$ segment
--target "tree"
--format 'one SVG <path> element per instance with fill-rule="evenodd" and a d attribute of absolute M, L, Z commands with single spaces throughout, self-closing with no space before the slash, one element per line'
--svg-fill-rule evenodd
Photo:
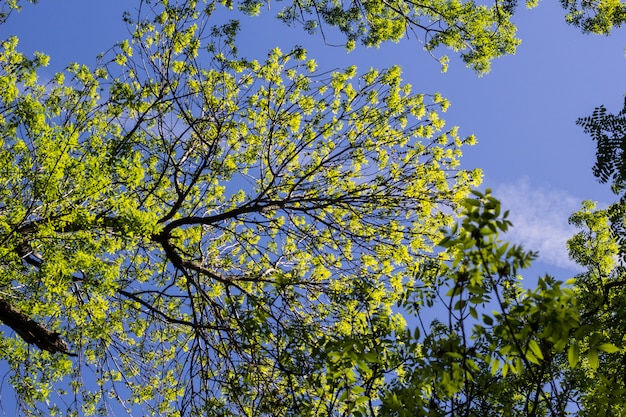
<path fill-rule="evenodd" d="M 607 218 L 611 226 L 613 237 L 620 246 L 619 254 L 623 261 L 626 250 L 626 230 L 624 226 L 624 216 L 626 212 L 626 193 L 626 167 L 624 151 L 626 147 L 626 95 L 623 108 L 618 114 L 608 114 L 604 106 L 597 107 L 590 116 L 580 118 L 576 121 L 596 143 L 596 162 L 593 168 L 593 173 L 600 183 L 610 182 L 612 191 L 620 197 L 619 201 L 612 204 L 605 210 L 600 210 L 597 214 Z"/>
<path fill-rule="evenodd" d="M 106 415 L 120 411 L 160 415 L 340 415 L 373 413 L 398 359 L 395 345 L 406 324 L 394 305 L 414 285 L 410 270 L 436 254 L 432 250 L 458 203 L 478 181 L 481 173 L 459 170 L 460 147 L 474 141 L 458 137 L 456 128 L 446 129 L 440 115 L 448 105 L 442 97 L 411 93 L 397 68 L 357 74 L 355 67 L 332 73 L 319 72 L 301 49 L 270 51 L 264 63 L 238 57 L 234 47 L 237 23 L 213 24 L 214 5 L 189 2 L 142 3 L 137 17 L 126 16 L 133 38 L 116 46 L 94 70 L 75 63 L 44 86 L 37 81 L 37 72 L 48 60 L 41 53 L 30 59 L 18 51 L 15 37 L 3 41 L 0 56 L 0 138 L 0 263 L 2 320 L 16 332 L 0 338 L 0 356 L 9 363 L 22 413 Z"/>
<path fill-rule="evenodd" d="M 621 197 L 618 201 L 603 209 L 598 209 L 592 202 L 585 202 L 581 210 L 571 216 L 570 222 L 582 230 L 568 242 L 571 257 L 586 270 L 577 276 L 574 288 L 580 309 L 580 326 L 573 335 L 573 348 L 570 360 L 578 363 L 579 352 L 585 352 L 578 365 L 567 372 L 565 382 L 576 390 L 581 415 L 605 416 L 622 415 L 626 409 L 623 399 L 626 388 L 624 377 L 626 373 L 624 354 L 626 344 L 623 336 L 626 324 L 623 318 L 626 307 L 624 303 L 624 260 L 626 236 L 624 232 L 624 177 L 623 150 L 625 142 L 626 122 L 623 110 L 616 115 L 607 114 L 606 109 L 602 106 L 595 109 L 591 116 L 581 118 L 577 121 L 597 144 L 597 160 L 592 172 L 601 183 L 611 182 L 612 191 Z"/>
<path fill-rule="evenodd" d="M 449 104 L 439 94 L 417 94 L 402 82 L 399 67 L 358 73 L 354 67 L 331 73 L 319 71 L 302 49 L 272 50 L 261 62 L 238 56 L 236 46 L 237 21 L 215 21 L 216 2 L 140 1 L 137 15 L 125 15 L 132 37 L 111 49 L 93 69 L 75 63 L 43 85 L 36 76 L 49 59 L 41 53 L 29 59 L 18 51 L 16 37 L 2 41 L 0 57 L 0 320 L 9 327 L 0 339 L 0 357 L 8 363 L 21 414 L 107 415 L 122 412 L 144 415 L 293 416 L 394 415 L 561 415 L 571 402 L 567 377 L 581 349 L 593 366 L 593 352 L 618 348 L 602 338 L 588 349 L 577 341 L 581 318 L 571 290 L 548 276 L 532 291 L 522 290 L 516 273 L 533 259 L 533 253 L 501 243 L 497 235 L 511 225 L 490 193 L 467 196 L 480 180 L 480 172 L 458 169 L 462 146 L 474 143 L 474 137 L 462 138 L 440 118 Z M 357 2 L 349 5 L 321 1 L 289 4 L 278 14 L 283 21 L 310 29 L 338 28 L 350 49 L 357 40 L 369 46 L 419 32 L 430 52 L 442 45 L 460 52 L 464 61 L 479 72 L 488 71 L 490 59 L 512 52 L 517 44 L 510 18 L 516 2 L 496 2 L 492 7 L 454 1 L 421 3 Z M 423 318 L 436 303 L 444 306 L 448 318 L 425 326 Z M 235 5 L 249 14 L 258 13 L 265 3 L 245 1 Z M 9 18 L 18 1 L 2 3 L 0 23 Z M 464 217 L 455 228 L 452 217 L 462 210 Z M 421 325 L 411 330 L 405 320 L 415 318 Z"/>
<path fill-rule="evenodd" d="M 625 367 L 624 313 L 624 269 L 619 257 L 619 247 L 606 210 L 594 210 L 593 203 L 585 202 L 581 210 L 571 216 L 571 222 L 583 230 L 569 241 L 570 254 L 586 271 L 563 283 L 550 276 L 540 278 L 535 289 L 524 288 L 518 275 L 537 255 L 499 240 L 499 235 L 511 226 L 506 213 L 501 214 L 500 203 L 488 193 L 473 191 L 474 197 L 463 200 L 462 220 L 448 232 L 440 244 L 446 251 L 440 260 L 424 264 L 417 275 L 423 289 L 411 293 L 401 302 L 404 308 L 419 318 L 419 327 L 413 332 L 406 332 L 400 351 L 398 378 L 392 381 L 382 400 L 382 415 L 399 416 L 567 416 L 622 416 L 626 407 L 623 400 Z M 446 304 L 447 314 L 438 316 L 428 327 L 422 319 L 424 307 L 437 301 Z"/>
<path fill-rule="evenodd" d="M 464 199 L 462 220 L 446 234 L 440 245 L 447 250 L 449 258 L 443 257 L 439 263 L 422 269 L 419 279 L 429 290 L 413 293 L 404 302 L 405 307 L 419 316 L 422 303 L 446 302 L 447 314 L 426 327 L 421 319 L 418 331 L 407 334 L 404 344 L 407 348 L 400 377 L 394 381 L 383 399 L 382 415 L 401 416 L 563 416 L 576 401 L 576 393 L 565 377 L 576 361 L 567 359 L 574 350 L 573 334 L 580 328 L 579 308 L 570 282 L 566 285 L 549 276 L 539 278 L 536 289 L 527 289 L 522 286 L 519 274 L 536 257 L 536 253 L 499 241 L 499 235 L 511 226 L 507 212 L 502 213 L 499 201 L 489 194 L 472 191 L 475 197 Z"/>
<path fill-rule="evenodd" d="M 597 161 L 592 172 L 603 183 L 611 181 L 613 191 L 622 198 L 605 209 L 597 209 L 593 202 L 584 202 L 581 209 L 570 217 L 570 223 L 581 229 L 568 243 L 570 255 L 585 271 L 563 283 L 549 276 L 539 279 L 537 289 L 524 289 L 516 278 L 518 271 L 532 261 L 534 254 L 498 241 L 498 233 L 506 231 L 510 224 L 500 212 L 500 203 L 488 194 L 474 192 L 476 199 L 465 199 L 462 222 L 445 237 L 441 243 L 452 259 L 426 271 L 431 283 L 437 281 L 440 301 L 450 297 L 447 322 L 435 322 L 425 338 L 410 337 L 407 345 L 431 350 L 424 356 L 415 355 L 406 361 L 412 364 L 411 377 L 396 381 L 389 404 L 393 415 L 448 415 L 477 416 L 481 415 L 558 416 L 573 414 L 584 416 L 622 416 L 626 409 L 624 402 L 626 366 L 624 353 L 626 349 L 624 311 L 624 290 L 626 286 L 624 262 L 626 236 L 624 232 L 624 168 L 623 158 L 625 123 L 624 111 L 612 116 L 601 106 L 593 114 L 577 121 L 597 143 Z M 413 398 L 408 412 L 399 398 Z M 414 392 L 434 394 L 416 398 Z M 494 306 L 496 313 L 488 314 Z"/>
<path fill-rule="evenodd" d="M 596 210 L 594 205 L 587 201 L 582 209 L 571 217 L 570 221 L 583 230 L 569 241 L 571 255 L 580 265 L 586 268 L 585 272 L 577 276 L 575 290 L 579 300 L 581 321 L 579 330 L 575 333 L 577 350 L 585 350 L 587 354 L 578 367 L 572 369 L 566 378 L 578 389 L 582 415 L 600 415 L 604 416 L 621 415 L 626 409 L 621 394 L 626 392 L 624 384 L 624 354 L 625 344 L 623 338 L 624 323 L 621 317 L 624 311 L 623 299 L 624 291 L 623 265 L 619 255 L 619 245 L 612 229 L 608 210 Z"/>
<path fill-rule="evenodd" d="M 460 312 L 451 316 L 436 342 L 446 341 L 446 359 L 459 369 L 465 369 L 465 377 L 456 378 L 463 384 L 438 396 L 436 415 L 477 415 L 560 416 L 574 414 L 584 416 L 622 416 L 626 408 L 623 399 L 626 388 L 624 383 L 626 342 L 623 337 L 626 327 L 624 302 L 624 198 L 604 209 L 597 209 L 591 201 L 584 202 L 581 209 L 570 217 L 570 223 L 581 229 L 568 243 L 570 255 L 585 271 L 563 283 L 549 276 L 539 279 L 536 290 L 523 289 L 514 278 L 517 270 L 532 260 L 533 254 L 497 241 L 497 233 L 507 229 L 506 215 L 499 219 L 499 202 L 492 197 L 476 193 L 478 200 L 465 200 L 465 214 L 458 233 L 453 232 L 441 242 L 453 255 L 452 270 L 444 264 L 439 280 L 452 276 L 454 285 L 448 295 L 459 297 L 457 303 L 449 305 Z M 620 196 L 624 189 L 623 149 L 624 145 L 624 112 L 609 116 L 601 106 L 593 114 L 577 121 L 597 143 L 597 162 L 592 171 L 602 184 L 611 180 L 613 191 Z M 497 313 L 493 317 L 480 311 L 495 295 Z M 470 334 L 462 321 L 474 319 Z"/>

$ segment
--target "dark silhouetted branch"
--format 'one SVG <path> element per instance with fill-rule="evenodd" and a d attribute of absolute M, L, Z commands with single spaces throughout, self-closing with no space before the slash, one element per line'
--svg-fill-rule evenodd
<path fill-rule="evenodd" d="M 64 340 L 60 338 L 60 334 L 56 332 L 51 331 L 22 313 L 13 308 L 9 303 L 4 300 L 0 299 L 0 320 L 16 332 L 26 343 L 35 345 L 41 349 L 53 353 L 59 352 L 71 356 L 78 356 L 74 353 L 70 352 L 67 345 Z"/>

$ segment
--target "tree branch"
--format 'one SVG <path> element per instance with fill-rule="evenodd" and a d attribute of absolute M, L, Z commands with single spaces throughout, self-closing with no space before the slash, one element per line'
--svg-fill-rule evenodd
<path fill-rule="evenodd" d="M 51 331 L 14 308 L 6 301 L 0 298 L 0 320 L 16 332 L 26 343 L 35 345 L 42 350 L 54 353 L 60 352 L 69 356 L 77 356 L 77 354 L 70 352 L 66 342 L 61 338 L 59 333 Z"/>

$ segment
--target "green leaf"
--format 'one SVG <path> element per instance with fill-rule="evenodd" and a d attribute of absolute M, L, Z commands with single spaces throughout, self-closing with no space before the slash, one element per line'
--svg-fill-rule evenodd
<path fill-rule="evenodd" d="M 578 343 L 573 343 L 569 346 L 568 351 L 568 361 L 569 365 L 571 368 L 575 368 L 579 360 L 579 350 Z"/>
<path fill-rule="evenodd" d="M 495 376 L 498 371 L 500 367 L 500 362 L 498 359 L 494 358 L 492 359 L 491 360 L 490 371 L 492 376 Z M 504 368 L 506 365 L 506 363 L 503 367 L 503 374 L 505 373 Z"/>
<path fill-rule="evenodd" d="M 607 353 L 616 353 L 621 351 L 621 349 L 610 343 L 604 343 L 597 347 L 601 350 Z"/>
<path fill-rule="evenodd" d="M 596 348 L 591 348 L 588 352 L 587 357 L 589 365 L 593 370 L 597 369 L 599 365 L 599 361 L 598 352 Z"/>
<path fill-rule="evenodd" d="M 540 359 L 531 351 L 527 351 L 525 355 L 525 357 L 528 361 L 537 365 L 540 365 Z"/>
<path fill-rule="evenodd" d="M 530 339 L 529 342 L 528 346 L 530 350 L 537 359 L 543 360 L 544 358 L 540 348 L 536 341 L 534 339 Z"/>
<path fill-rule="evenodd" d="M 505 362 L 502 366 L 502 377 L 505 378 L 506 378 L 507 375 L 510 368 L 510 366 L 509 364 Z"/>

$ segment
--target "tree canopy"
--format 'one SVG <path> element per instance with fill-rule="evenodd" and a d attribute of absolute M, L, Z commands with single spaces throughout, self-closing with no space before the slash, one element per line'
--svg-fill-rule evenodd
<path fill-rule="evenodd" d="M 574 370 L 567 377 L 579 387 L 581 406 L 585 415 L 613 416 L 623 414 L 625 407 L 622 399 L 626 389 L 624 376 L 626 372 L 624 357 L 625 338 L 624 304 L 626 237 L 624 226 L 626 208 L 623 194 L 624 188 L 623 146 L 626 119 L 623 110 L 616 115 L 608 114 L 603 106 L 595 109 L 592 115 L 579 119 L 578 122 L 596 143 L 598 159 L 592 171 L 601 183 L 611 182 L 612 190 L 621 198 L 605 208 L 597 209 L 593 203 L 587 202 L 579 212 L 573 215 L 569 221 L 583 230 L 569 241 L 571 255 L 586 271 L 577 277 L 575 291 L 581 307 L 581 328 L 578 332 L 578 336 L 586 333 L 578 345 L 589 348 L 589 366 Z M 608 352 L 594 351 L 593 346 L 598 344 L 600 340 L 607 340 L 612 346 Z"/>
<path fill-rule="evenodd" d="M 124 17 L 131 36 L 101 56 L 94 69 L 76 62 L 44 84 L 38 76 L 49 60 L 45 54 L 23 55 L 14 36 L 0 44 L 0 319 L 5 325 L 0 340 L 0 358 L 8 364 L 19 415 L 112 415 L 319 416 L 561 416 L 576 406 L 598 416 L 613 400 L 605 382 L 619 379 L 620 364 L 604 373 L 599 364 L 618 362 L 623 350 L 622 323 L 611 312 L 620 307 L 621 270 L 615 268 L 616 238 L 607 215 L 588 205 L 571 220 L 584 229 L 571 242 L 572 255 L 590 272 L 565 283 L 551 277 L 540 278 L 536 290 L 522 287 L 519 274 L 537 254 L 499 240 L 512 224 L 490 191 L 476 192 L 482 172 L 458 167 L 463 147 L 476 143 L 442 120 L 449 103 L 440 94 L 415 92 L 397 67 L 359 71 L 355 66 L 327 73 L 301 48 L 270 50 L 262 60 L 237 55 L 238 21 L 216 19 L 220 6 L 259 14 L 269 2 L 142 1 Z M 324 34 L 337 29 L 349 49 L 359 42 L 371 47 L 418 32 L 432 54 L 442 45 L 456 52 L 478 73 L 486 72 L 492 59 L 515 51 L 514 2 L 496 2 L 490 7 L 469 2 L 431 0 L 425 3 L 380 1 L 343 3 L 320 1 L 284 3 L 279 19 Z M 0 24 L 19 6 L 15 0 L 0 5 Z M 436 309 L 446 314 L 429 318 Z"/>
<path fill-rule="evenodd" d="M 2 302 L 42 326 L 32 338 L 2 338 L 0 352 L 15 371 L 12 382 L 26 410 L 106 414 L 120 408 L 148 414 L 200 414 L 212 409 L 213 415 L 337 415 L 365 405 L 355 402 L 365 390 L 374 402 L 396 358 L 385 346 L 406 323 L 392 308 L 413 283 L 408 271 L 432 255 L 442 227 L 450 224 L 450 212 L 478 181 L 481 174 L 457 169 L 461 146 L 474 141 L 458 137 L 456 128 L 446 129 L 440 115 L 448 105 L 441 96 L 417 94 L 401 82 L 399 67 L 359 74 L 354 67 L 331 73 L 320 72 L 300 48 L 285 53 L 275 49 L 261 62 L 239 58 L 234 51 L 235 24 L 212 25 L 212 5 L 168 2 L 141 9 L 137 17 L 125 17 L 133 29 L 132 40 L 120 43 L 94 70 L 75 63 L 45 86 L 38 83 L 36 70 L 47 62 L 42 54 L 30 59 L 18 52 L 15 37 L 2 42 L 1 149 Z M 56 351 L 79 355 L 75 360 Z M 19 322 L 12 328 L 23 337 Z M 50 396 L 56 408 L 46 408 Z"/>

